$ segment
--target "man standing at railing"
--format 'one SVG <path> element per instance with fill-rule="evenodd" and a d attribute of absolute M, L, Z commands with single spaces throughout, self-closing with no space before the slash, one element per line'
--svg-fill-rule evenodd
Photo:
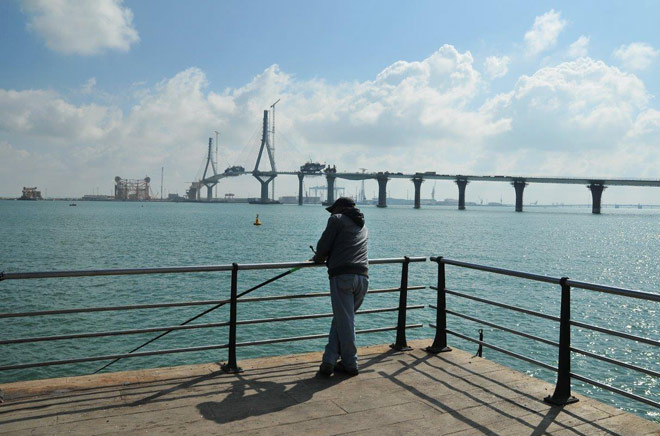
<path fill-rule="evenodd" d="M 357 351 L 355 340 L 354 315 L 362 303 L 368 287 L 368 233 L 363 214 L 356 208 L 353 200 L 346 197 L 339 197 L 327 210 L 332 214 L 322 235 L 317 244 L 315 255 L 312 260 L 317 263 L 327 262 L 333 315 L 329 336 L 319 371 L 322 375 L 329 376 L 336 370 L 353 376 L 358 374 Z"/>

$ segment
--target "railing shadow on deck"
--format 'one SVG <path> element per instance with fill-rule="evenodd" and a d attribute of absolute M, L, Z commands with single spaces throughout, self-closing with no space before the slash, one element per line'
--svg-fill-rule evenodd
<path fill-rule="evenodd" d="M 440 355 L 429 354 L 412 362 L 399 361 L 401 368 L 390 374 L 379 370 L 379 374 L 426 402 L 445 412 L 482 434 L 497 435 L 496 431 L 470 418 L 472 407 L 464 411 L 451 407 L 452 396 L 463 395 L 478 407 L 482 406 L 492 411 L 508 423 L 516 423 L 530 429 L 530 435 L 547 434 L 547 429 L 554 424 L 564 430 L 570 430 L 572 434 L 585 436 L 593 433 L 582 433 L 574 428 L 587 423 L 591 431 L 596 430 L 601 434 L 607 434 L 615 436 L 619 434 L 577 414 L 562 405 L 549 404 L 537 396 L 485 374 L 470 370 L 467 364 L 460 364 L 444 358 Z M 402 380 L 400 376 L 410 370 L 429 379 L 429 385 L 421 384 L 421 386 L 434 386 L 425 393 L 417 387 Z M 450 377 L 456 378 L 459 383 L 471 385 L 472 389 L 455 386 L 450 382 L 441 379 L 420 368 L 421 365 L 425 365 Z M 506 404 L 526 412 L 526 415 L 508 413 L 500 404 Z M 563 414 L 570 416 L 577 424 L 562 423 L 558 419 Z M 440 395 L 434 394 L 439 385 L 447 389 L 451 392 Z M 535 425 L 527 420 L 531 416 L 541 418 L 539 424 Z M 496 401 L 487 400 L 477 394 L 477 392 L 495 397 Z M 462 371 L 466 372 L 466 376 L 456 375 Z M 479 382 L 471 380 L 467 377 L 477 378 Z"/>
<path fill-rule="evenodd" d="M 10 407 L 1 411 L 7 415 L 5 420 L 0 416 L 0 425 L 41 420 L 49 418 L 82 415 L 100 411 L 129 410 L 144 406 L 180 401 L 210 398 L 227 394 L 222 401 L 203 401 L 195 406 L 204 418 L 222 424 L 287 409 L 292 406 L 306 402 L 318 393 L 348 380 L 348 376 L 340 374 L 328 378 L 317 374 L 318 362 L 293 362 L 259 367 L 250 371 L 248 378 L 240 374 L 227 374 L 218 366 L 217 370 L 200 376 L 165 378 L 153 382 L 121 383 L 57 393 L 56 397 L 25 399 L 7 404 L 7 406 L 22 405 L 18 408 Z M 370 368 L 398 351 L 391 349 L 386 352 L 370 356 L 361 365 L 363 375 L 374 371 Z M 34 412 L 28 416 L 11 417 L 15 412 Z M 282 382 L 269 380 L 292 376 L 292 381 Z M 111 402 L 119 397 L 127 399 L 135 397 L 132 401 Z M 254 394 L 244 394 L 254 389 Z"/>

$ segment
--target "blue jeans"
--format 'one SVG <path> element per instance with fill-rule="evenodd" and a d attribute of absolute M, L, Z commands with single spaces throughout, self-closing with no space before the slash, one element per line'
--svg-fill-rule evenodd
<path fill-rule="evenodd" d="M 355 343 L 354 315 L 361 305 L 368 289 L 368 278 L 364 276 L 355 274 L 344 274 L 330 278 L 330 290 L 333 315 L 328 341 L 323 357 L 323 362 L 335 365 L 340 355 L 345 368 L 357 368 L 357 349 Z"/>

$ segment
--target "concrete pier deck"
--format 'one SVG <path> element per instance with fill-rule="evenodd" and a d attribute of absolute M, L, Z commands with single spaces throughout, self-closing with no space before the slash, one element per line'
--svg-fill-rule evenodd
<path fill-rule="evenodd" d="M 434 356 L 421 351 L 430 341 L 410 341 L 415 350 L 408 352 L 394 352 L 386 346 L 373 346 L 360 349 L 361 371 L 357 378 L 336 374 L 328 378 L 316 377 L 320 353 L 246 360 L 238 362 L 246 372 L 235 375 L 222 374 L 218 363 L 16 383 L 3 385 L 4 403 L 0 404 L 0 435 L 107 435 L 111 434 L 150 435 L 331 435 L 350 434 L 383 436 L 390 435 L 660 435 L 660 425 L 579 395 L 579 402 L 562 408 L 545 404 L 542 399 L 553 392 L 552 385 L 459 350 Z"/>

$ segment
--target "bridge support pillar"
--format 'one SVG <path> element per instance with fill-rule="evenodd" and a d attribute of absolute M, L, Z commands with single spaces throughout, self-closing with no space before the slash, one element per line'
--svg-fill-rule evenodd
<path fill-rule="evenodd" d="M 334 196 L 335 192 L 334 186 L 336 177 L 334 174 L 328 174 L 326 175 L 327 183 L 327 201 L 328 205 L 332 205 L 333 204 L 335 200 Z"/>
<path fill-rule="evenodd" d="M 523 212 L 523 194 L 524 188 L 528 185 L 524 179 L 519 180 L 515 180 L 512 184 L 515 190 L 516 195 L 515 212 Z"/>
<path fill-rule="evenodd" d="M 268 185 L 269 181 L 265 181 L 265 182 L 260 180 L 261 186 L 261 193 L 260 198 L 262 202 L 266 202 L 269 200 L 268 193 Z"/>
<path fill-rule="evenodd" d="M 298 205 L 303 205 L 303 182 L 304 174 L 300 173 L 298 173 L 297 176 L 298 176 L 299 184 L 299 190 L 298 201 Z"/>
<path fill-rule="evenodd" d="M 420 193 L 421 189 L 421 185 L 424 179 L 415 177 L 416 178 L 412 178 L 412 182 L 414 183 L 415 192 L 414 199 L 414 208 L 418 210 L 421 206 L 421 199 L 420 201 L 421 196 Z"/>
<path fill-rule="evenodd" d="M 603 190 L 607 187 L 602 183 L 597 183 L 592 183 L 586 187 L 590 189 L 592 196 L 592 214 L 600 214 L 601 206 L 601 198 Z"/>
<path fill-rule="evenodd" d="M 459 191 L 458 206 L 458 210 L 465 210 L 465 190 L 468 183 L 468 179 L 458 178 L 454 181 L 458 186 Z"/>
<path fill-rule="evenodd" d="M 379 174 L 377 177 L 379 187 L 378 202 L 377 207 L 382 208 L 387 207 L 386 199 L 387 195 L 386 187 L 388 180 L 387 176 L 383 174 Z"/>
<path fill-rule="evenodd" d="M 261 185 L 261 189 L 260 202 L 263 203 L 270 203 L 271 201 L 268 195 L 268 186 L 271 181 L 275 178 L 275 175 L 266 176 L 264 180 L 260 174 L 254 174 L 253 172 L 253 176 L 259 181 Z"/>
<path fill-rule="evenodd" d="M 205 185 L 207 189 L 207 199 L 205 199 L 209 202 L 211 202 L 213 198 L 213 188 L 215 187 L 216 183 L 212 183 L 214 184 L 205 184 Z M 200 194 L 198 190 L 198 197 L 199 195 Z M 200 189 L 201 191 L 201 187 L 200 185 Z"/>

